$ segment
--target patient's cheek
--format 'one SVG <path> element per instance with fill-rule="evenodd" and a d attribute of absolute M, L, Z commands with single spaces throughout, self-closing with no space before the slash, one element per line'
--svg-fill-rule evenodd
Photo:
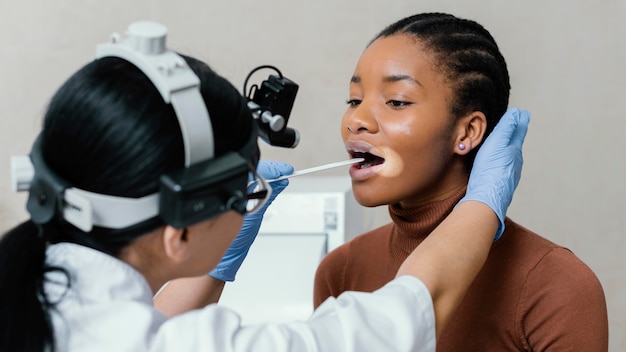
<path fill-rule="evenodd" d="M 382 147 L 377 149 L 385 156 L 385 163 L 384 167 L 380 171 L 379 175 L 386 177 L 395 177 L 401 174 L 404 169 L 404 162 L 398 153 L 392 149 L 388 147 Z"/>

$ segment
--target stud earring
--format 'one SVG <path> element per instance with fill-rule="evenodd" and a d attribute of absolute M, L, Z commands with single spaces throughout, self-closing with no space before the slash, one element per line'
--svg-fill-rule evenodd
<path fill-rule="evenodd" d="M 465 144 L 461 143 L 459 143 L 458 147 L 461 151 L 465 150 L 466 147 Z"/>

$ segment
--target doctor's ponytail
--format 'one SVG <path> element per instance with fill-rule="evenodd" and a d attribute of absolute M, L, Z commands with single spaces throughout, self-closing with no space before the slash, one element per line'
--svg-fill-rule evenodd
<path fill-rule="evenodd" d="M 44 274 L 51 271 L 65 271 L 61 268 L 49 267 L 45 263 L 46 240 L 43 235 L 43 229 L 29 220 L 6 233 L 0 240 L 0 349 L 4 351 L 45 351 L 54 350 L 54 334 L 51 326 L 49 310 L 54 308 L 54 304 L 48 300 L 43 290 Z"/>

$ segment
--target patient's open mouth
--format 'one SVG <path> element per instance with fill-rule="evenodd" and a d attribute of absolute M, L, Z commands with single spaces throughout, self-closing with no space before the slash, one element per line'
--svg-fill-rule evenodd
<path fill-rule="evenodd" d="M 350 153 L 352 158 L 364 158 L 365 160 L 357 165 L 357 168 L 362 169 L 370 167 L 377 165 L 379 165 L 385 162 L 385 159 L 376 155 L 366 152 L 361 152 L 353 151 Z"/>

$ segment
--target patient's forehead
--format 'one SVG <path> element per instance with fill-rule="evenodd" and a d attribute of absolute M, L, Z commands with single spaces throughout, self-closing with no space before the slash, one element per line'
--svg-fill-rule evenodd
<path fill-rule="evenodd" d="M 429 80 L 442 82 L 445 78 L 436 60 L 435 54 L 418 40 L 412 36 L 405 34 L 399 34 L 387 37 L 382 37 L 374 41 L 364 50 L 357 63 L 353 78 L 357 80 L 363 79 L 365 74 L 375 74 L 379 76 L 390 76 L 407 75 L 424 85 Z"/>

